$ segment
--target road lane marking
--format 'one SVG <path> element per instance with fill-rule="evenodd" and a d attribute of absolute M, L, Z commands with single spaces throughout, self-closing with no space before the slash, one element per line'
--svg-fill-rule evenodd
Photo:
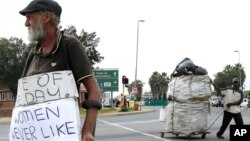
<path fill-rule="evenodd" d="M 139 124 L 148 123 L 159 122 L 159 120 L 142 120 L 140 121 L 134 121 L 126 122 L 128 121 L 124 122 L 116 122 L 115 124 L 121 125 L 132 124 Z"/>
<path fill-rule="evenodd" d="M 166 141 L 170 141 L 172 140 L 168 140 L 154 135 L 142 132 L 141 132 L 137 130 L 122 126 L 118 124 L 108 122 L 103 120 L 97 119 L 99 121 L 107 124 L 110 125 L 118 127 L 131 131 L 142 135 L 151 137 L 159 140 Z"/>
<path fill-rule="evenodd" d="M 8 141 L 9 139 L 9 137 L 0 137 L 0 141 L 4 141 L 4 140 Z"/>

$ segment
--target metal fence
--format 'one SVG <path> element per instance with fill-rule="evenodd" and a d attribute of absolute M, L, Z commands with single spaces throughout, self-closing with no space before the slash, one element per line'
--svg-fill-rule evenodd
<path fill-rule="evenodd" d="M 148 106 L 163 106 L 167 104 L 167 100 L 147 100 L 149 101 L 145 101 L 145 105 Z"/>

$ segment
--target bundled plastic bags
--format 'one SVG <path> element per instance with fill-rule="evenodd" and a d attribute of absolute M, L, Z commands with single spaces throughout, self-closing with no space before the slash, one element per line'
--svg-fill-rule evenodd
<path fill-rule="evenodd" d="M 176 98 L 174 99 L 179 102 L 208 102 L 209 99 L 211 95 L 212 89 L 211 91 L 210 77 L 207 75 L 185 75 L 178 77 L 173 77 L 169 84 L 169 91 L 168 96 L 170 95 Z"/>
<path fill-rule="evenodd" d="M 165 107 L 166 119 L 165 132 L 177 133 L 184 134 L 188 135 L 194 133 L 205 133 L 207 128 L 209 107 L 208 103 L 209 98 L 211 95 L 210 79 L 208 75 L 183 75 L 178 77 L 173 77 L 169 85 L 170 93 L 169 91 L 168 96 L 172 97 L 172 101 Z"/>
<path fill-rule="evenodd" d="M 177 77 L 183 75 L 187 75 L 191 74 L 198 75 L 207 75 L 207 71 L 206 69 L 201 67 L 194 64 L 192 60 L 188 58 L 184 58 L 176 67 L 176 68 L 173 73 L 172 75 L 175 77 Z"/>
<path fill-rule="evenodd" d="M 169 90 L 168 97 L 170 97 L 171 102 L 165 107 L 166 121 L 165 131 L 179 134 L 179 133 L 188 135 L 192 134 L 201 133 L 206 133 L 207 128 L 209 107 L 208 102 L 209 104 L 209 99 L 211 95 L 210 78 L 207 74 L 207 70 L 201 67 L 194 64 L 192 60 L 188 58 L 184 58 L 176 67 L 172 74 L 171 79 L 169 86 Z"/>
<path fill-rule="evenodd" d="M 166 109 L 166 122 L 165 131 L 168 132 L 185 134 L 187 135 L 196 132 L 206 132 L 208 120 L 207 121 L 208 113 L 208 106 L 204 103 L 182 103 L 176 102 L 174 103 L 169 103 L 169 104 Z"/>

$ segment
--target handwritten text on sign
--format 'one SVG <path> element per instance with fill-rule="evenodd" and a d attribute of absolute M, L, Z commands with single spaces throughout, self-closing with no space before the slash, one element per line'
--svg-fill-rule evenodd
<path fill-rule="evenodd" d="M 37 103 L 53 100 L 64 98 L 73 97 L 78 97 L 78 94 L 75 82 L 73 75 L 71 71 L 57 71 L 55 72 L 45 73 L 31 76 L 19 79 L 18 84 L 18 91 L 16 103 L 15 107 L 28 105 L 32 104 Z"/>
<path fill-rule="evenodd" d="M 11 126 L 10 128 L 9 137 L 11 141 L 21 141 L 25 140 L 42 141 L 58 140 L 63 141 L 75 141 L 79 140 L 80 134 L 80 118 L 77 103 L 74 98 L 69 98 L 67 99 L 63 99 L 50 102 L 37 104 L 24 107 L 18 107 L 14 109 L 12 116 Z"/>

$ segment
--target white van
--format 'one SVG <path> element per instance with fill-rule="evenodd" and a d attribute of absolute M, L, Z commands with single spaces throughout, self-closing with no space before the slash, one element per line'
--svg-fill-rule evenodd
<path fill-rule="evenodd" d="M 211 96 L 209 100 L 210 104 L 210 105 L 214 107 L 214 106 L 218 106 L 219 102 L 218 97 L 216 96 Z"/>
<path fill-rule="evenodd" d="M 241 104 L 240 103 L 240 107 L 244 107 L 244 108 L 248 106 L 248 98 L 244 98 Z"/>

